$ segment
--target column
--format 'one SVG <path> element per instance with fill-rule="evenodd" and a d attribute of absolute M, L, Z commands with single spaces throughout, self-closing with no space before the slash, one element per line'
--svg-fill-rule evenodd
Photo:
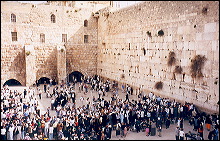
<path fill-rule="evenodd" d="M 59 85 L 62 81 L 62 79 L 65 83 L 66 81 L 66 76 L 67 78 L 66 73 L 66 50 L 64 46 L 62 45 L 58 45 L 57 48 L 57 73 L 58 83 Z"/>
<path fill-rule="evenodd" d="M 35 84 L 36 78 L 36 71 L 35 67 L 36 69 L 35 62 L 36 59 L 34 47 L 33 45 L 25 45 L 25 55 L 26 71 L 26 86 L 29 87 L 29 86 L 33 86 L 34 82 Z"/>

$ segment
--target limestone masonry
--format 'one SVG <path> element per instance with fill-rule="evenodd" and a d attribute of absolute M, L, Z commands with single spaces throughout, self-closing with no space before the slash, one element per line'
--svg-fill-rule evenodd
<path fill-rule="evenodd" d="M 114 7 L 112 1 L 49 1 L 44 4 L 35 4 L 1 1 L 1 87 L 8 80 L 15 79 L 25 86 L 31 86 L 38 80 L 43 77 L 54 79 L 59 83 L 63 80 L 68 82 L 68 76 L 73 72 L 79 72 L 86 76 L 92 76 L 97 74 L 106 79 L 114 80 L 122 84 L 128 84 L 133 87 L 134 95 L 142 91 L 147 94 L 151 91 L 157 95 L 164 97 L 169 97 L 183 103 L 188 102 L 193 103 L 201 109 L 206 111 L 219 113 L 219 68 L 219 1 L 144 1 L 129 7 L 118 10 Z"/>

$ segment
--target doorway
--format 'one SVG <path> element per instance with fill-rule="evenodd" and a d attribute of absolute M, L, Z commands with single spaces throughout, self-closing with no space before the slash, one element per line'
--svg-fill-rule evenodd
<path fill-rule="evenodd" d="M 20 82 L 15 79 L 10 79 L 6 81 L 3 85 L 4 87 L 5 85 L 12 86 L 22 86 Z"/>
<path fill-rule="evenodd" d="M 77 71 L 73 71 L 75 72 L 70 73 L 68 77 L 69 77 L 69 82 L 73 82 L 74 80 L 75 77 L 77 81 L 78 82 L 82 82 L 81 78 L 85 77 L 84 76 L 81 72 Z"/>

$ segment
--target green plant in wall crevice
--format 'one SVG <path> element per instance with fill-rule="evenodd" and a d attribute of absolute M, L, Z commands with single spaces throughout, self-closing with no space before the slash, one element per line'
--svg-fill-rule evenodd
<path fill-rule="evenodd" d="M 171 66 L 175 64 L 176 63 L 176 59 L 175 56 L 176 56 L 174 52 L 172 51 L 170 51 L 169 54 L 168 59 L 168 63 L 167 61 L 168 66 Z"/>
<path fill-rule="evenodd" d="M 29 56 L 30 55 L 30 51 L 26 51 L 26 55 Z"/>
<path fill-rule="evenodd" d="M 202 78 L 203 76 L 202 70 L 204 66 L 205 62 L 207 59 L 205 56 L 200 55 L 196 55 L 191 61 L 190 69 L 191 77 L 194 78 Z"/>
<path fill-rule="evenodd" d="M 161 90 L 163 87 L 163 82 L 159 81 L 160 82 L 156 82 L 155 87 L 157 90 Z"/>

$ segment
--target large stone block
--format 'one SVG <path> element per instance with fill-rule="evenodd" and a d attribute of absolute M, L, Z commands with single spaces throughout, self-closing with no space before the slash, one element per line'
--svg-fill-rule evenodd
<path fill-rule="evenodd" d="M 217 24 L 215 23 L 208 23 L 204 25 L 204 32 L 207 33 L 212 32 L 216 32 L 217 28 Z"/>

